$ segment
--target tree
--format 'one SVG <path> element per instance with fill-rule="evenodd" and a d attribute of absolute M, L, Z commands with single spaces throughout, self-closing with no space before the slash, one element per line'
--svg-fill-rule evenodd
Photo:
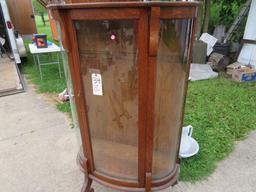
<path fill-rule="evenodd" d="M 247 0 L 212 0 L 211 6 L 211 10 L 209 26 L 210 31 L 212 31 L 216 25 L 225 25 L 228 29 L 234 21 L 235 19 L 238 15 L 243 5 Z"/>
<path fill-rule="evenodd" d="M 204 9 L 203 4 L 204 0 L 198 0 L 202 3 L 199 7 L 198 12 L 198 16 L 196 26 L 196 37 L 198 40 L 201 34 L 203 19 L 203 11 Z"/>
<path fill-rule="evenodd" d="M 45 26 L 46 24 L 44 16 L 47 12 L 45 7 L 44 7 L 36 0 L 31 1 L 33 2 L 33 6 L 35 14 L 40 16 L 42 20 L 42 21 L 44 24 Z"/>
<path fill-rule="evenodd" d="M 228 28 L 230 27 L 234 20 L 237 16 L 243 5 L 247 0 L 198 0 L 202 2 L 201 9 L 199 9 L 199 16 L 197 22 L 198 27 L 197 30 L 197 36 L 199 37 L 201 32 L 207 32 L 211 33 L 217 25 L 224 25 Z"/>
<path fill-rule="evenodd" d="M 204 5 L 204 21 L 203 28 L 203 32 L 208 32 L 209 25 L 210 15 L 211 11 L 210 13 L 211 8 L 210 10 L 211 4 L 211 0 L 205 0 Z"/>

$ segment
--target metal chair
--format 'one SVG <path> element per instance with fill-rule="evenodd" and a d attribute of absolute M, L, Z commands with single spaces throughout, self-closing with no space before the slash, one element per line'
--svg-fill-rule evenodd
<path fill-rule="evenodd" d="M 8 53 L 7 52 L 5 48 L 4 49 L 4 45 L 6 41 L 4 38 L 0 37 L 0 53 L 1 57 L 3 57 L 3 53 L 6 54 L 11 61 L 12 59 Z M 2 51 L 3 49 L 3 52 Z"/>
<path fill-rule="evenodd" d="M 2 58 L 3 56 L 3 54 L 2 49 L 6 55 L 7 53 L 4 47 L 5 41 L 5 39 L 0 37 L 0 54 Z"/>

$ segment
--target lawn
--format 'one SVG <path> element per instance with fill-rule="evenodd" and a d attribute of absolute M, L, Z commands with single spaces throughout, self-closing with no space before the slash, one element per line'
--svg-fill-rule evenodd
<path fill-rule="evenodd" d="M 235 141 L 245 138 L 251 130 L 256 129 L 256 83 L 241 84 L 233 82 L 222 76 L 216 79 L 189 83 L 189 87 L 186 105 L 185 120 L 184 125 L 191 124 L 194 128 L 194 136 L 200 145 L 200 151 L 197 156 L 182 161 L 181 166 L 181 179 L 185 181 L 196 181 L 207 177 L 213 172 L 216 166 L 216 162 L 223 159 L 229 155 L 233 148 Z"/>
<path fill-rule="evenodd" d="M 235 142 L 246 137 L 250 131 L 256 128 L 256 83 L 249 83 L 245 84 L 235 83 L 228 79 L 223 75 L 219 75 L 221 76 L 215 79 L 189 83 L 188 95 L 186 105 L 185 120 L 184 125 L 190 124 L 194 127 L 194 131 L 193 135 L 200 145 L 200 153 L 194 157 L 182 160 L 181 165 L 181 174 L 180 179 L 183 181 L 188 181 L 193 182 L 207 178 L 214 170 L 218 161 L 222 160 L 232 152 Z M 39 93 L 43 93 L 56 94 L 62 91 L 65 87 L 65 78 L 58 78 L 58 71 L 57 66 L 52 66 L 46 67 L 43 71 L 44 77 L 43 81 L 40 80 L 38 71 L 34 65 L 31 55 L 29 55 L 27 63 L 23 67 L 22 72 L 27 75 L 28 79 L 35 84 Z M 36 17 L 36 20 L 39 33 L 46 33 L 50 37 L 49 23 L 47 21 L 47 27 L 43 25 L 39 17 Z M 57 104 L 57 108 L 61 111 L 68 112 L 70 109 L 68 102 L 63 104 Z"/>
<path fill-rule="evenodd" d="M 28 46 L 28 44 L 32 42 L 33 41 L 26 40 L 25 43 L 28 55 L 27 61 L 24 65 L 23 64 L 21 69 L 22 73 L 26 75 L 27 79 L 37 86 L 37 93 L 42 93 L 55 94 L 56 96 L 66 88 L 66 84 L 63 69 L 62 67 L 62 78 L 59 77 L 57 65 L 45 66 L 42 67 L 43 79 L 41 81 L 38 69 L 34 64 L 34 61 L 32 56 L 29 51 Z M 47 20 L 46 25 L 45 27 L 41 19 L 41 17 L 37 16 L 36 17 L 36 21 L 38 33 L 48 34 L 47 35 L 48 40 L 53 42 L 50 28 L 48 20 Z M 69 103 L 56 103 L 58 109 L 63 112 L 69 112 L 70 108 Z M 48 18 L 47 14 L 44 18 Z M 54 42 L 57 43 L 59 42 Z"/>

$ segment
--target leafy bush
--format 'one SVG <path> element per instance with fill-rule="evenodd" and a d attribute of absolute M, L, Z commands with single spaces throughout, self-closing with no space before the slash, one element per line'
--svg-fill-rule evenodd
<path fill-rule="evenodd" d="M 246 1 L 247 0 L 212 0 L 211 8 L 211 12 L 209 28 L 209 32 L 212 32 L 214 29 L 216 25 L 225 25 L 227 28 L 228 29 L 232 24 L 239 13 L 241 8 Z"/>

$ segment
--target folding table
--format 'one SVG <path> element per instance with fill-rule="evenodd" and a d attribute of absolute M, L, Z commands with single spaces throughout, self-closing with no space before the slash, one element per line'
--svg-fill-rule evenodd
<path fill-rule="evenodd" d="M 53 43 L 46 48 L 36 48 L 38 47 L 34 44 L 29 44 L 29 48 L 32 55 L 33 55 L 33 60 L 34 58 L 35 65 L 38 65 L 40 75 L 41 81 L 42 79 L 42 71 L 41 66 L 48 65 L 58 65 L 59 75 L 61 78 L 61 72 L 60 59 L 59 54 L 61 50 L 60 47 Z M 42 62 L 42 60 L 40 60 L 40 56 L 42 56 L 44 54 L 49 54 L 49 59 L 51 59 L 53 58 L 51 54 L 54 54 L 52 53 L 57 53 L 57 60 L 53 60 L 46 62 Z"/>

